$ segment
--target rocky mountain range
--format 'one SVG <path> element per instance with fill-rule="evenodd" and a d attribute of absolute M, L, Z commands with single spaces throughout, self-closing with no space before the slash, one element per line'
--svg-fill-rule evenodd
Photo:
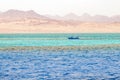
<path fill-rule="evenodd" d="M 60 16 L 56 15 L 58 16 L 54 16 L 46 15 L 46 16 L 52 19 L 61 20 L 65 20 L 70 21 L 71 20 L 85 22 L 120 22 L 120 15 L 111 16 L 111 17 L 106 16 L 102 15 L 98 15 L 92 16 L 87 13 L 82 14 L 84 15 L 79 16 L 73 13 L 70 13 L 64 16 Z"/>
<path fill-rule="evenodd" d="M 1 12 L 0 15 L 0 23 L 13 23 L 18 24 L 22 24 L 26 25 L 24 24 L 33 25 L 46 24 L 56 22 L 56 21 L 49 18 L 45 16 L 41 15 L 37 13 L 32 10 L 27 11 L 13 10 L 9 10 L 5 12 Z"/>
<path fill-rule="evenodd" d="M 59 21 L 61 22 L 62 21 L 69 21 L 67 22 L 72 21 L 76 22 L 74 21 L 83 22 L 120 22 L 120 15 L 116 15 L 111 17 L 100 15 L 98 15 L 92 16 L 86 13 L 80 16 L 77 15 L 73 13 L 70 13 L 64 16 L 54 15 L 56 16 L 46 15 L 41 15 L 32 10 L 27 11 L 13 10 L 9 10 L 5 12 L 0 12 L 0 22 L 7 22 L 19 20 L 25 20 L 30 19 L 28 20 L 32 19 L 37 20 L 41 21 L 40 20 L 44 22 L 45 20 L 45 22 L 48 21 L 46 22 L 50 21 L 48 22 L 53 21 L 53 22 L 56 21 L 54 22 Z"/>
<path fill-rule="evenodd" d="M 38 14 L 32 10 L 27 11 L 13 10 L 9 10 L 5 12 L 1 12 L 0 17 L 1 18 L 5 18 L 3 19 L 8 18 L 16 19 L 29 18 L 43 18 L 41 19 L 45 18 L 47 18 L 43 16 L 39 14 Z"/>
<path fill-rule="evenodd" d="M 98 15 L 92 16 L 86 13 L 80 16 L 73 13 L 70 13 L 64 16 L 54 15 L 56 16 L 46 15 L 41 15 L 32 10 L 27 11 L 13 10 L 9 10 L 5 12 L 0 12 L 0 33 L 120 33 L 120 16 L 118 15 L 110 17 L 101 15 Z"/>

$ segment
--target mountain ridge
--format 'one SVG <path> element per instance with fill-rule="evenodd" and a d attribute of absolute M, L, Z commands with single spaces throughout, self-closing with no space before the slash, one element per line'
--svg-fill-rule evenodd
<path fill-rule="evenodd" d="M 44 19 L 48 20 L 46 19 L 54 20 L 58 20 L 69 21 L 73 21 L 88 22 L 120 22 L 120 15 L 115 15 L 110 17 L 102 15 L 97 15 L 91 16 L 90 14 L 86 13 L 84 13 L 84 14 L 80 16 L 75 14 L 76 13 L 71 13 L 67 14 L 64 16 L 54 15 L 56 16 L 52 15 L 54 16 L 48 15 L 41 15 L 32 10 L 25 11 L 12 9 L 4 12 L 0 12 L 0 19 L 7 20 L 7 19 L 11 20 L 16 19 L 14 20 L 21 19 L 26 19 L 24 18 L 32 19 L 30 18 L 37 19 Z"/>
<path fill-rule="evenodd" d="M 105 16 L 101 15 L 98 15 L 92 16 L 86 13 L 80 16 L 77 15 L 73 13 L 67 14 L 69 15 L 61 16 L 57 15 L 55 16 L 45 15 L 41 15 L 32 10 L 27 11 L 13 10 L 8 10 L 8 11 L 0 13 L 0 33 L 120 33 L 120 16 L 118 15 L 117 15 L 110 17 Z"/>

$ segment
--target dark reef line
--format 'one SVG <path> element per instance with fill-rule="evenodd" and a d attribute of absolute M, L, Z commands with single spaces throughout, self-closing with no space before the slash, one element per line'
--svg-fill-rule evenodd
<path fill-rule="evenodd" d="M 120 49 L 120 44 L 109 44 L 107 45 L 91 45 L 87 46 L 89 45 L 79 46 L 18 46 L 4 47 L 0 47 L 0 51 L 5 51 L 8 50 L 6 51 L 12 50 L 16 50 L 14 51 L 18 50 L 16 51 L 23 50 L 45 50 L 49 51 L 50 50 L 55 51 L 64 50 L 62 51 L 67 50 L 89 50 L 102 49 Z"/>

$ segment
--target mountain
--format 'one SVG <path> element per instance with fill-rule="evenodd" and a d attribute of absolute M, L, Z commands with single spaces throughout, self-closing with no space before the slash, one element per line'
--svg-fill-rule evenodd
<path fill-rule="evenodd" d="M 47 15 L 43 15 L 51 19 L 60 20 L 62 20 L 64 18 L 58 15 L 53 15 L 45 14 Z"/>
<path fill-rule="evenodd" d="M 0 15 L 2 13 L 0 10 Z"/>
<path fill-rule="evenodd" d="M 70 13 L 64 16 L 54 15 L 56 16 L 46 15 L 41 15 L 32 10 L 27 11 L 13 10 L 8 10 L 8 11 L 0 13 L 0 33 L 120 33 L 120 15 L 118 15 L 110 17 L 107 16 L 99 15 L 92 16 L 87 13 L 84 13 L 84 14 L 80 16 L 73 13 Z"/>
<path fill-rule="evenodd" d="M 20 24 L 33 25 L 37 25 L 42 24 L 51 23 L 51 21 L 55 21 L 51 19 L 37 13 L 32 10 L 26 11 L 15 10 L 11 9 L 13 10 L 9 10 L 5 12 L 2 12 L 0 15 L 0 23 L 9 23 L 7 22 L 11 23 Z"/>
<path fill-rule="evenodd" d="M 92 20 L 95 22 L 110 22 L 111 20 L 109 17 L 101 15 L 97 15 L 93 16 Z"/>
<path fill-rule="evenodd" d="M 87 22 L 105 22 L 103 23 L 107 22 L 109 23 L 110 22 L 120 22 L 120 15 L 118 15 L 110 17 L 102 15 L 98 15 L 92 16 L 87 13 L 82 14 L 84 15 L 79 16 L 73 13 L 70 13 L 66 15 L 61 17 L 62 16 L 57 16 L 59 15 L 55 16 L 47 15 L 47 17 L 52 19 L 59 20 L 70 21 L 74 21 Z"/>
<path fill-rule="evenodd" d="M 116 15 L 111 17 L 112 21 L 116 22 L 120 22 L 120 15 Z"/>
<path fill-rule="evenodd" d="M 92 16 L 87 13 L 85 13 L 79 17 L 79 20 L 83 22 L 91 22 L 92 20 Z"/>
<path fill-rule="evenodd" d="M 52 19 L 59 20 L 69 21 L 70 20 L 79 20 L 79 16 L 73 13 L 70 13 L 64 16 L 54 15 L 43 15 L 45 16 Z"/>
<path fill-rule="evenodd" d="M 120 15 L 116 15 L 111 17 L 100 15 L 98 15 L 92 16 L 87 13 L 84 13 L 84 14 L 80 16 L 73 13 L 70 13 L 64 16 L 54 15 L 56 16 L 52 15 L 54 16 L 48 15 L 41 15 L 32 10 L 26 11 L 16 10 L 12 9 L 10 10 L 9 10 L 5 12 L 0 12 L 0 23 L 4 23 L 11 22 L 18 24 L 25 24 L 34 25 L 47 24 L 68 25 L 75 25 L 73 26 L 80 24 L 81 22 L 85 22 L 89 23 L 90 22 L 105 23 L 118 22 L 116 23 L 120 22 Z"/>
<path fill-rule="evenodd" d="M 28 18 L 38 18 L 36 19 L 40 18 L 45 19 L 47 18 L 43 16 L 38 14 L 32 10 L 27 11 L 13 10 L 9 10 L 0 14 L 0 18 L 8 18 L 15 19 Z"/>
<path fill-rule="evenodd" d="M 70 13 L 68 14 L 63 17 L 65 21 L 66 20 L 79 20 L 79 16 L 73 13 Z"/>

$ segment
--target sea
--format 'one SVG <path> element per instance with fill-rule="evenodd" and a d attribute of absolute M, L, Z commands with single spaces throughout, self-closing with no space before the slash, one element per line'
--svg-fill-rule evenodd
<path fill-rule="evenodd" d="M 120 80 L 120 47 L 111 49 L 108 48 L 106 49 L 99 48 L 101 49 L 94 49 L 72 50 L 44 50 L 2 50 L 0 49 L 0 80 Z M 65 34 L 65 33 L 52 33 L 48 34 L 0 34 L 0 48 L 20 47 L 31 47 L 29 46 L 36 47 L 47 47 L 45 46 L 54 47 L 63 46 L 67 47 L 72 46 L 82 46 L 111 45 L 120 45 L 120 33 L 75 33 L 77 34 L 69 33 Z M 79 37 L 79 39 L 69 39 L 69 37 Z"/>
<path fill-rule="evenodd" d="M 87 45 L 93 45 L 108 44 L 120 44 L 120 35 L 118 32 L 117 34 L 113 33 L 112 34 L 108 33 L 105 34 L 104 32 L 104 34 L 100 33 L 102 34 L 96 33 L 97 34 L 93 33 L 95 34 L 90 33 L 76 34 L 68 33 L 70 34 L 62 34 L 56 33 L 58 34 L 0 34 L 0 45 L 1 47 L 16 46 L 72 46 Z M 67 39 L 70 37 L 79 37 L 79 39 L 71 39 L 73 40 Z"/>

